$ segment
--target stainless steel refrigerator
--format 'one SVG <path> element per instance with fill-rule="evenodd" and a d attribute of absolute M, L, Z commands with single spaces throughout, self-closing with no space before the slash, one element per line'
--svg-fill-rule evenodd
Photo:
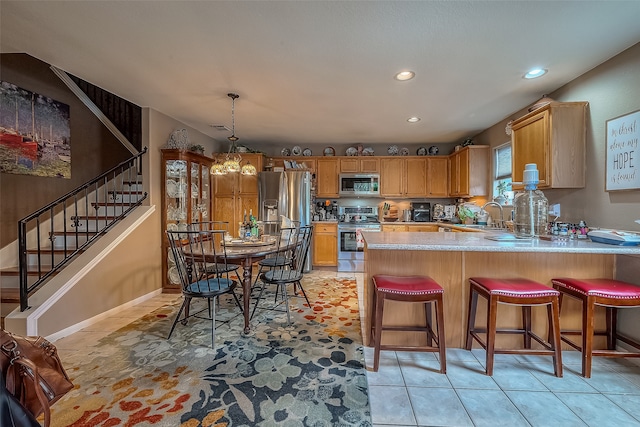
<path fill-rule="evenodd" d="M 280 221 L 280 214 L 292 220 L 299 221 L 301 226 L 311 225 L 311 173 L 307 171 L 288 170 L 283 172 L 262 172 L 258 173 L 259 191 L 259 207 L 260 211 L 258 217 L 259 221 Z M 312 269 L 311 251 L 311 244 L 304 268 L 305 273 Z"/>

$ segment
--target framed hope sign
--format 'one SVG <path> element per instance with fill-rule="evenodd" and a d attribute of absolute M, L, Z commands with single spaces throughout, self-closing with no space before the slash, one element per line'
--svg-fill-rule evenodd
<path fill-rule="evenodd" d="M 606 122 L 606 175 L 605 191 L 640 189 L 640 149 L 639 145 L 640 137 L 640 110 L 615 118 L 611 119 Z"/>

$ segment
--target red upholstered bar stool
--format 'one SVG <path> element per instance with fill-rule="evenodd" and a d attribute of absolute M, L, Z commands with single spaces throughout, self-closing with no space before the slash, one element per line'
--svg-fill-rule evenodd
<path fill-rule="evenodd" d="M 446 373 L 446 352 L 444 325 L 443 289 L 438 283 L 428 276 L 407 276 L 373 275 L 374 295 L 372 310 L 373 315 L 371 333 L 371 339 L 374 344 L 374 360 L 373 371 L 378 372 L 380 350 L 439 352 L 440 362 L 440 373 Z M 383 326 L 383 317 L 384 305 L 387 300 L 403 302 L 424 304 L 425 314 L 425 326 Z M 426 346 L 381 345 L 382 330 L 395 331 L 424 331 L 427 335 Z M 437 334 L 434 330 L 432 323 L 431 302 L 435 303 Z"/>
<path fill-rule="evenodd" d="M 469 279 L 470 292 L 467 327 L 466 349 L 471 351 L 474 338 L 486 351 L 486 374 L 492 376 L 493 370 L 494 354 L 522 354 L 545 355 L 553 356 L 554 372 L 557 377 L 562 377 L 561 344 L 559 322 L 559 292 L 547 286 L 531 280 L 518 278 L 510 279 L 500 279 L 481 277 L 473 277 Z M 498 303 L 522 306 L 522 329 L 496 329 Z M 531 306 L 547 305 L 549 332 L 549 342 L 545 341 L 531 330 Z M 508 334 L 523 334 L 524 348 L 520 349 L 495 349 L 495 341 L 497 333 Z M 475 328 L 476 311 L 479 295 L 483 296 L 488 301 L 487 314 L 487 328 Z M 541 345 L 544 349 L 531 349 L 531 343 L 532 338 Z M 483 341 L 480 337 L 480 333 L 485 333 L 487 338 Z"/>
<path fill-rule="evenodd" d="M 640 307 L 640 286 L 617 280 L 600 278 L 592 279 L 552 278 L 552 286 L 561 292 L 560 302 L 565 294 L 582 301 L 582 329 L 578 331 L 572 330 L 561 330 L 562 340 L 582 353 L 582 377 L 591 378 L 592 356 L 619 357 L 640 357 L 640 352 L 616 351 L 617 339 L 639 349 L 639 343 L 617 333 L 616 329 L 617 308 L 626 307 Z M 594 314 L 596 306 L 604 306 L 606 310 L 606 329 L 596 331 L 594 325 Z M 594 335 L 607 335 L 607 350 L 593 349 L 593 341 Z M 582 345 L 577 344 L 569 339 L 566 335 L 582 335 Z"/>

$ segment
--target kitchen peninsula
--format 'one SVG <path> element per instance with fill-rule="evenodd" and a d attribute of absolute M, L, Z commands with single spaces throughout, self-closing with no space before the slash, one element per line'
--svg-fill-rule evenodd
<path fill-rule="evenodd" d="M 623 257 L 625 262 L 632 262 L 640 268 L 640 246 L 615 246 L 580 240 L 570 240 L 562 243 L 535 239 L 525 240 L 493 241 L 485 237 L 513 235 L 506 233 L 485 232 L 467 233 L 439 232 L 390 232 L 368 233 L 363 234 L 365 240 L 364 307 L 365 331 L 370 330 L 373 295 L 372 276 L 376 274 L 409 275 L 429 275 L 445 289 L 444 299 L 446 346 L 463 349 L 469 293 L 468 278 L 475 276 L 502 277 L 520 277 L 532 279 L 549 286 L 551 277 L 602 277 L 615 278 L 616 265 Z M 394 325 L 424 324 L 424 311 L 422 307 L 402 305 L 390 301 L 385 309 L 385 324 Z M 581 321 L 580 306 L 574 299 L 564 298 L 561 319 L 562 329 L 577 329 Z M 513 306 L 499 305 L 498 327 L 518 327 L 522 324 L 520 310 Z M 385 336 L 383 331 L 383 343 L 406 344 L 424 341 L 424 333 L 408 332 L 397 332 Z M 533 330 L 546 337 L 546 313 L 544 307 L 533 307 Z M 522 344 L 522 337 L 510 335 L 498 335 L 497 346 Z M 486 319 L 486 304 L 481 302 L 478 307 L 477 320 Z M 603 310 L 596 316 L 596 327 L 603 327 L 605 319 Z M 367 332 L 365 338 L 365 345 L 371 346 L 370 337 Z"/>

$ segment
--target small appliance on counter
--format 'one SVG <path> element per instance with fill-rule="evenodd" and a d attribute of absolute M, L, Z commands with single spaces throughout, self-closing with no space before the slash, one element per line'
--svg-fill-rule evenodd
<path fill-rule="evenodd" d="M 454 205 L 447 205 L 445 206 L 444 207 L 444 220 L 448 220 L 449 221 L 453 219 L 456 215 L 456 206 Z"/>
<path fill-rule="evenodd" d="M 431 222 L 431 203 L 420 203 L 412 203 L 413 213 L 413 222 Z"/>

